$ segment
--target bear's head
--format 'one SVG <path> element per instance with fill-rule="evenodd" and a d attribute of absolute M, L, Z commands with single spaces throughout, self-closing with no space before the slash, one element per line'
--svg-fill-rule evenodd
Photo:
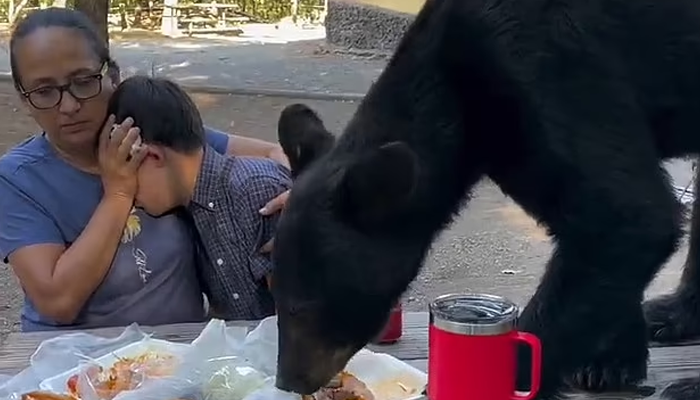
<path fill-rule="evenodd" d="M 289 159 L 296 179 L 289 200 L 277 227 L 274 252 L 275 271 L 272 287 L 278 312 L 279 344 L 277 387 L 306 395 L 316 391 L 342 369 L 354 354 L 380 333 L 392 308 L 417 274 L 425 254 L 423 247 L 414 245 L 411 223 L 407 223 L 416 187 L 419 160 L 406 143 L 388 141 L 379 134 L 370 136 L 356 132 L 372 130 L 369 124 L 359 129 L 352 120 L 343 137 L 336 141 L 316 113 L 305 105 L 296 104 L 287 107 L 281 114 L 278 127 L 279 141 Z"/>

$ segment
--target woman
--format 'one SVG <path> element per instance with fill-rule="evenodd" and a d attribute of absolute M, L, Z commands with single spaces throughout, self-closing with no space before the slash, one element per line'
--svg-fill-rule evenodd
<path fill-rule="evenodd" d="M 130 146 L 138 137 L 138 130 L 118 126 L 111 135 L 103 129 L 108 100 L 119 80 L 119 69 L 91 22 L 80 12 L 60 7 L 33 12 L 17 25 L 10 42 L 11 66 L 15 87 L 43 132 L 19 144 L 0 159 L 0 255 L 9 262 L 25 293 L 25 303 L 21 313 L 21 330 L 26 331 L 124 325 L 134 322 L 150 325 L 203 320 L 204 316 L 203 300 L 195 268 L 192 241 L 186 224 L 173 214 L 155 219 L 133 208 L 137 169 L 141 156 L 138 152 L 130 156 Z M 285 159 L 277 146 L 256 140 L 233 137 L 209 129 L 207 141 L 219 152 Z M 103 130 L 98 147 L 96 135 Z"/>

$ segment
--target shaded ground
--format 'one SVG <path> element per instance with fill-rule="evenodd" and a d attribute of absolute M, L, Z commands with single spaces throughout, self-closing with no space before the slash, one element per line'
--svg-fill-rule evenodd
<path fill-rule="evenodd" d="M 407 309 L 412 310 L 425 310 L 428 301 L 437 295 L 455 291 L 487 292 L 507 296 L 523 305 L 534 290 L 550 251 L 550 246 L 543 232 L 493 185 L 484 182 L 479 188 L 469 208 L 438 241 L 423 272 L 407 296 Z M 211 126 L 227 129 L 235 119 L 234 131 L 269 140 L 275 140 L 277 118 L 283 106 L 296 101 L 292 99 L 193 94 L 202 111 L 205 121 Z M 0 154 L 9 146 L 36 132 L 36 126 L 28 117 L 9 84 L 0 82 L 0 119 L 3 123 L 3 129 L 0 133 Z M 21 293 L 9 268 L 0 264 L 0 341 L 9 330 L 17 329 L 18 312 L 21 301 Z M 304 101 L 319 111 L 331 129 L 337 131 L 350 117 L 357 104 L 351 102 Z M 649 293 L 656 293 L 669 290 L 674 286 L 680 271 L 679 265 L 685 252 L 684 247 L 661 275 Z"/>

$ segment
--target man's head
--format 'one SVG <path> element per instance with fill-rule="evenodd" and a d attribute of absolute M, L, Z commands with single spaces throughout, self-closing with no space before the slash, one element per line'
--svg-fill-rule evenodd
<path fill-rule="evenodd" d="M 343 368 L 351 357 L 377 335 L 384 326 L 391 309 L 418 272 L 424 256 L 409 226 L 403 224 L 415 190 L 415 178 L 418 173 L 417 159 L 407 145 L 397 142 L 371 144 L 354 142 L 348 136 L 337 143 L 316 114 L 306 106 L 297 104 L 287 107 L 282 113 L 279 123 L 279 140 L 297 176 L 288 203 L 277 227 L 274 252 L 275 271 L 273 287 L 280 330 L 277 381 L 277 386 L 282 389 L 307 394 L 316 390 Z"/>
<path fill-rule="evenodd" d="M 164 214 L 176 207 L 186 203 L 187 189 L 193 182 L 186 182 L 188 174 L 183 174 L 184 161 L 198 162 L 205 142 L 204 128 L 198 109 L 190 97 L 177 84 L 165 79 L 142 76 L 134 76 L 123 81 L 117 88 L 109 102 L 108 114 L 114 114 L 118 124 L 128 117 L 134 118 L 134 126 L 140 128 L 142 142 L 147 148 L 147 155 L 138 173 L 139 187 L 136 197 L 136 204 L 150 214 L 156 216 Z"/>

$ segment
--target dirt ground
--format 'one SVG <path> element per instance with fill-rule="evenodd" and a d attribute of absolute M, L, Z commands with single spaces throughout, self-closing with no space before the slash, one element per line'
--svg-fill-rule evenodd
<path fill-rule="evenodd" d="M 539 227 L 493 185 L 486 182 L 477 188 L 475 195 L 469 206 L 435 244 L 423 271 L 406 296 L 405 305 L 406 310 L 426 310 L 429 300 L 441 294 L 466 291 L 490 293 L 505 296 L 522 305 L 533 293 L 551 251 L 549 240 Z M 234 120 L 233 131 L 270 141 L 276 140 L 276 124 L 279 113 L 285 105 L 301 100 L 266 97 L 214 95 L 193 93 L 193 97 L 200 108 L 207 125 L 229 131 Z M 9 83 L 0 81 L 0 119 L 3 123 L 0 133 L 0 155 L 10 146 L 38 131 Z M 7 333 L 18 329 L 18 316 L 23 296 L 9 267 L 0 264 L 0 345 Z M 351 116 L 357 105 L 351 102 L 303 101 L 317 110 L 331 131 L 338 132 Z M 684 246 L 664 270 L 647 294 L 654 295 L 671 290 L 677 282 L 685 252 Z"/>

